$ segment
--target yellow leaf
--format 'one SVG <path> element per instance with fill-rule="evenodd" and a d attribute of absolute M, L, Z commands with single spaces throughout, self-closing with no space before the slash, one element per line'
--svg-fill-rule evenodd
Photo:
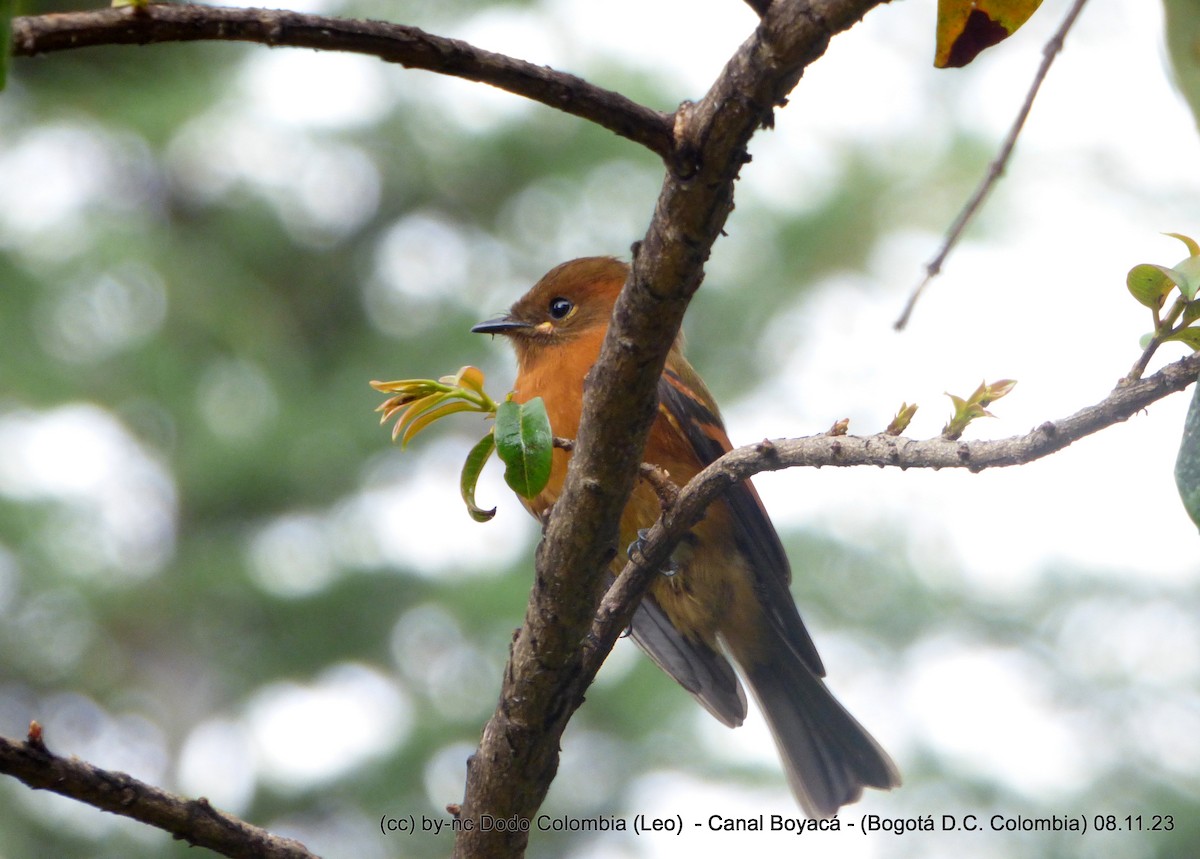
<path fill-rule="evenodd" d="M 406 431 L 408 425 L 419 417 L 422 412 L 435 406 L 446 396 L 442 393 L 434 393 L 412 402 L 408 404 L 402 416 L 398 418 L 392 434 L 393 441 Z"/>
<path fill-rule="evenodd" d="M 1021 27 L 1040 5 L 1042 0 L 939 0 L 936 30 L 936 48 L 934 65 L 939 68 L 964 66 L 972 61 L 981 51 L 998 43 Z"/>
<path fill-rule="evenodd" d="M 1191 256 L 1200 256 L 1200 245 L 1193 239 L 1185 235 L 1173 232 L 1169 232 L 1164 235 L 1178 239 L 1186 245 Z"/>
<path fill-rule="evenodd" d="M 448 415 L 470 410 L 472 409 L 471 404 L 461 401 L 453 401 L 443 403 L 425 411 L 422 415 L 408 422 L 400 440 L 402 450 L 414 436 L 430 424 Z"/>
<path fill-rule="evenodd" d="M 460 371 L 458 375 L 460 385 L 483 395 L 484 376 L 483 372 L 474 366 L 465 366 Z"/>

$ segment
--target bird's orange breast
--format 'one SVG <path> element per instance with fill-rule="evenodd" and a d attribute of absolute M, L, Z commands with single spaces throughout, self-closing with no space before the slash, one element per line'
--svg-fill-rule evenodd
<path fill-rule="evenodd" d="M 761 614 L 742 555 L 736 549 L 733 525 L 726 506 L 719 502 L 710 507 L 704 518 L 678 546 L 674 556 L 677 572 L 657 578 L 649 591 L 681 633 L 713 645 L 721 629 L 753 628 Z M 594 353 L 576 340 L 572 349 L 550 350 L 522 363 L 513 397 L 520 402 L 542 396 L 554 435 L 574 439 L 578 433 L 581 416 L 584 380 L 600 348 L 597 336 Z M 661 405 L 646 445 L 644 459 L 662 469 L 676 486 L 684 486 L 703 466 L 674 417 Z M 638 479 L 620 520 L 618 552 L 613 561 L 614 574 L 625 564 L 625 549 L 636 540 L 638 530 L 650 527 L 661 514 L 661 502 L 650 483 Z M 571 453 L 555 448 L 550 481 L 538 497 L 522 502 L 540 520 L 561 493 Z"/>

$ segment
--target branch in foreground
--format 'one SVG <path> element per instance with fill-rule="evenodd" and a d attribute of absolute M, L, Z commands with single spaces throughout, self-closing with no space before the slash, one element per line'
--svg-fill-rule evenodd
<path fill-rule="evenodd" d="M 523 625 L 513 642 L 499 703 L 470 762 L 462 815 L 468 821 L 486 814 L 499 818 L 533 819 L 557 770 L 561 734 L 595 675 L 585 667 L 580 645 L 587 641 L 604 588 L 617 537 L 617 523 L 630 492 L 656 410 L 656 385 L 689 301 L 701 282 L 704 264 L 732 209 L 734 181 L 747 158 L 746 146 L 757 129 L 771 126 L 774 108 L 782 103 L 809 64 L 822 55 L 832 37 L 887 0 L 773 0 L 752 36 L 737 51 L 703 99 L 676 112 L 673 148 L 653 219 L 642 242 L 635 246 L 632 273 L 617 302 L 599 358 L 589 374 L 576 450 L 537 552 L 535 579 Z M 455 841 L 455 856 L 515 857 L 523 854 L 528 833 L 462 828 Z"/>
<path fill-rule="evenodd" d="M 33 789 L 45 789 L 109 812 L 130 818 L 171 833 L 174 837 L 236 859 L 317 859 L 302 844 L 270 833 L 214 808 L 204 798 L 190 800 L 144 783 L 124 773 L 105 770 L 74 758 L 68 759 L 50 753 L 42 740 L 39 726 L 35 722 L 25 743 L 0 737 L 0 771 L 13 776 Z"/>
<path fill-rule="evenodd" d="M 604 597 L 586 643 L 585 671 L 597 672 L 618 636 L 629 626 L 633 611 L 652 578 L 659 571 L 680 539 L 702 518 L 707 507 L 731 486 L 761 472 L 797 467 L 860 466 L 911 468 L 966 468 L 973 472 L 1028 463 L 1056 452 L 1085 437 L 1127 419 L 1159 399 L 1189 387 L 1200 373 L 1199 351 L 1142 380 L 1117 386 L 1104 400 L 1057 421 L 1046 421 L 1025 435 L 996 440 L 964 441 L 939 438 L 916 440 L 882 434 L 868 437 L 824 434 L 805 438 L 772 440 L 734 449 L 712 463 L 680 490 L 677 499 L 650 530 L 642 546 L 643 558 L 630 560 Z"/>
<path fill-rule="evenodd" d="M 605 596 L 585 644 L 582 672 L 593 676 L 629 620 L 641 594 L 686 531 L 702 518 L 705 509 L 733 484 L 762 472 L 801 466 L 892 466 L 902 468 L 967 468 L 973 471 L 1023 464 L 1047 456 L 1088 435 L 1125 420 L 1152 403 L 1191 384 L 1200 372 L 1199 352 L 1166 367 L 1151 377 L 1118 387 L 1105 400 L 1058 421 L 1047 421 L 1026 435 L 1005 439 L 968 442 L 941 439 L 913 440 L 881 434 L 869 437 L 820 435 L 804 438 L 766 441 L 729 451 L 684 487 L 646 538 L 641 559 L 629 563 Z M 297 842 L 281 838 L 213 808 L 205 799 L 187 800 L 121 773 L 104 770 L 82 761 L 60 757 L 48 751 L 36 726 L 31 726 L 30 737 L 24 743 L 0 737 L 0 771 L 13 776 L 34 789 L 47 789 L 86 804 L 160 828 L 193 845 L 206 847 L 229 857 L 265 857 L 269 859 L 312 859 L 313 855 Z M 641 468 L 645 479 L 660 477 L 653 468 Z M 555 443 L 569 449 L 573 443 L 558 439 Z"/>
<path fill-rule="evenodd" d="M 1066 37 L 1087 0 L 1076 0 L 1060 28 L 1043 48 L 1043 59 L 1028 91 L 1024 102 L 997 155 L 989 165 L 986 175 L 952 224 L 938 253 L 926 266 L 926 274 L 911 294 L 900 316 L 893 325 L 896 330 L 904 329 L 921 295 L 932 280 L 939 274 L 946 259 L 960 239 L 967 226 L 977 213 L 1006 168 L 1032 106 L 1053 62 L 1062 49 Z"/>
<path fill-rule="evenodd" d="M 393 63 L 485 83 L 595 123 L 637 143 L 665 158 L 672 147 L 672 117 L 637 103 L 620 94 L 596 86 L 576 76 L 478 48 L 462 41 L 436 36 L 414 27 L 384 22 L 341 19 L 279 10 L 222 8 L 196 5 L 154 5 L 13 18 L 13 55 L 24 56 L 95 46 L 200 41 L 239 41 L 363 54 Z"/>

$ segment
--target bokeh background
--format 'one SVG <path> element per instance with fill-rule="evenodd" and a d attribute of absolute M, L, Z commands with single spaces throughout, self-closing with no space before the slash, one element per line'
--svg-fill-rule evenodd
<path fill-rule="evenodd" d="M 609 133 L 492 89 L 354 57 L 224 43 L 87 50 L 15 62 L 0 104 L 0 732 L 19 738 L 36 718 L 53 748 L 214 803 L 333 857 L 444 856 L 449 837 L 380 835 L 382 816 L 439 817 L 460 796 L 465 761 L 494 705 L 510 634 L 522 617 L 537 530 L 490 468 L 478 498 L 500 510 L 489 525 L 471 523 L 457 495 L 458 465 L 485 425 L 467 416 L 435 428 L 401 453 L 377 424 L 369 379 L 436 376 L 476 363 L 501 395 L 514 374 L 505 346 L 467 333 L 471 324 L 506 307 L 550 266 L 577 255 L 626 252 L 647 226 L 663 171 L 652 156 Z M 795 593 L 842 699 L 898 759 L 906 786 L 848 809 L 848 817 L 979 816 L 978 833 L 710 834 L 709 815 L 797 814 L 758 714 L 737 732 L 718 725 L 626 642 L 621 642 L 569 730 L 547 813 L 572 817 L 680 816 L 681 836 L 536 834 L 530 856 L 635 857 L 664 854 L 794 856 L 800 848 L 845 857 L 1176 857 L 1200 854 L 1200 552 L 1170 475 L 1189 392 L 1042 463 L 984 475 L 829 469 L 768 475 L 756 480 L 792 556 Z M 1135 361 L 1148 316 L 1125 292 L 1124 273 L 1137 262 L 1175 263 L 1185 252 L 1161 231 L 1200 234 L 1200 137 L 1166 67 L 1161 7 L 1145 0 L 1092 0 L 1043 91 L 1004 183 L 901 335 L 890 326 L 1010 122 L 1068 0 L 1047 0 L 1024 31 L 962 72 L 932 70 L 934 0 L 911 0 L 875 10 L 809 70 L 773 130 L 755 139 L 734 212 L 685 325 L 689 354 L 722 402 L 734 441 L 819 432 L 846 416 L 856 432 L 879 431 L 903 400 L 921 404 L 910 434 L 935 436 L 950 413 L 945 391 L 966 395 L 983 379 L 1018 378 L 1019 385 L 969 437 L 1012 435 L 1101 399 Z M 535 2 L 302 0 L 290 9 L 395 20 L 574 72 L 663 110 L 700 96 L 756 21 L 737 0 L 542 0 Z M 0 858 L 192 856 L 165 834 L 0 780 Z M 1089 834 L 991 831 L 991 815 L 1086 817 Z M 1141 816 L 1143 832 L 1094 832 L 1107 816 Z M 88 6 L 33 0 L 26 12 Z"/>

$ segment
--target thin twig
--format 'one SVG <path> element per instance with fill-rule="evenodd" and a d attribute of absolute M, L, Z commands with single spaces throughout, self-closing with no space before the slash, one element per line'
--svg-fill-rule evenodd
<path fill-rule="evenodd" d="M 403 65 L 485 83 L 593 122 L 666 157 L 672 148 L 672 118 L 573 75 L 475 47 L 463 41 L 436 36 L 410 26 L 386 22 L 343 19 L 280 10 L 223 8 L 188 4 L 180 5 L 152 4 L 141 8 L 130 7 L 13 18 L 12 23 L 12 51 L 18 57 L 103 45 L 204 41 L 235 41 L 356 53 Z"/>
<path fill-rule="evenodd" d="M 925 276 L 912 292 L 900 316 L 893 325 L 896 330 L 904 329 L 923 291 L 940 272 L 945 261 L 960 239 L 967 226 L 974 218 L 1005 170 L 1035 99 L 1056 57 L 1062 49 L 1065 39 L 1088 0 L 1076 0 L 1059 29 L 1043 48 L 1043 58 L 1023 104 L 998 154 L 990 164 L 986 174 L 949 229 L 939 252 L 926 266 Z"/>
<path fill-rule="evenodd" d="M 664 511 L 678 499 L 679 486 L 672 481 L 668 472 L 655 464 L 643 462 L 638 466 L 638 476 L 647 482 L 655 492 Z M 569 452 L 573 451 L 575 447 L 574 440 L 556 436 L 552 439 L 554 447 Z"/>
<path fill-rule="evenodd" d="M 1138 360 L 1125 378 L 1127 383 L 1141 378 L 1154 354 L 1169 338 L 1187 326 L 1186 320 L 1175 327 L 1177 321 L 1184 312 L 1189 302 L 1184 296 L 1178 296 L 1165 318 L 1160 319 L 1158 309 L 1154 311 L 1155 330 L 1150 340 Z"/>
<path fill-rule="evenodd" d="M 679 487 L 671 480 L 668 472 L 660 467 L 650 463 L 642 462 L 639 467 L 638 472 L 639 477 L 647 482 L 655 492 L 664 510 L 669 508 L 678 499 Z"/>

